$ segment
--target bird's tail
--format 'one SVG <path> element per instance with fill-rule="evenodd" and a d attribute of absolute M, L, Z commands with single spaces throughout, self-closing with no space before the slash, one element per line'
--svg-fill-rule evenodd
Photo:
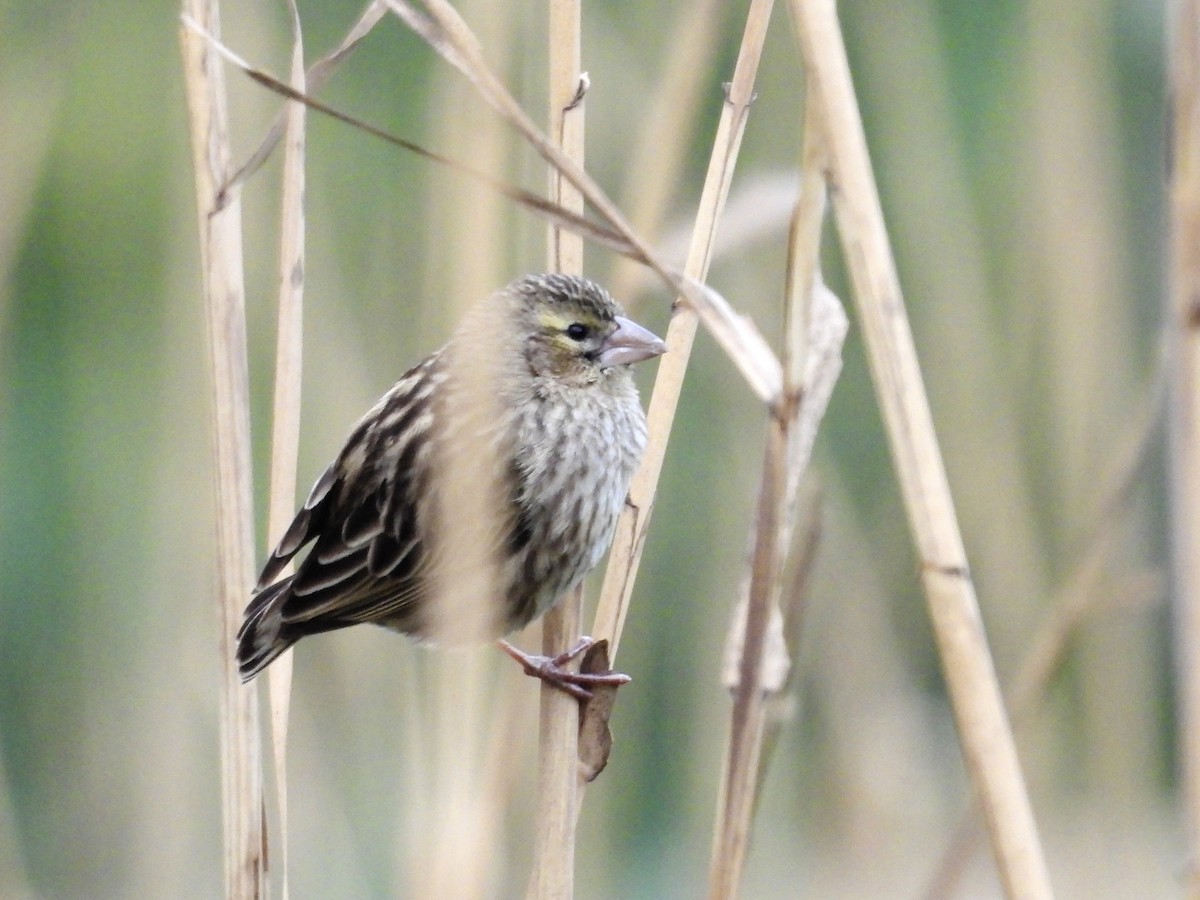
<path fill-rule="evenodd" d="M 291 635 L 285 630 L 282 615 L 282 608 L 289 594 L 292 577 L 280 580 L 258 592 L 247 607 L 244 621 L 237 634 L 237 660 L 240 676 L 243 682 L 249 681 L 294 643 L 299 635 Z"/>

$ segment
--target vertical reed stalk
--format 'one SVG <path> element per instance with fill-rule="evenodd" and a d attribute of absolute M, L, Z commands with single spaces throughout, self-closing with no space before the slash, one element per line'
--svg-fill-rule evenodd
<path fill-rule="evenodd" d="M 527 894 L 530 898 L 566 898 L 573 897 L 576 806 L 579 781 L 578 748 L 579 702 L 547 684 L 541 688 L 538 789 L 534 864 Z M 581 0 L 549 0 L 549 140 L 582 169 L 584 162 L 584 111 L 581 76 Z M 543 618 L 543 652 L 550 657 L 559 654 L 579 637 L 582 627 L 582 588 L 578 588 Z M 583 268 L 583 241 L 578 235 L 550 226 L 548 256 L 550 270 L 581 275 Z M 567 181 L 558 170 L 552 169 L 550 177 L 550 200 L 581 214 L 584 208 L 582 193 Z"/>
<path fill-rule="evenodd" d="M 755 526 L 755 541 L 748 601 L 736 681 L 728 747 L 720 793 L 708 896 L 712 900 L 736 897 L 748 846 L 763 735 L 763 705 L 766 691 L 763 680 L 767 651 L 767 634 L 782 572 L 779 536 L 784 517 L 788 433 L 786 416 L 774 414 L 769 422 Z"/>
<path fill-rule="evenodd" d="M 969 774 L 981 797 L 1000 874 L 1008 897 L 1034 898 L 1052 896 L 1049 879 L 1011 733 L 991 659 L 922 380 L 872 172 L 833 0 L 791 0 L 808 76 L 815 84 L 826 127 L 835 215 L 865 337 L 870 365 L 921 566 L 921 575 Z"/>
<path fill-rule="evenodd" d="M 277 341 L 267 535 L 272 545 L 281 538 L 291 521 L 295 506 L 301 399 L 303 298 L 305 271 L 305 137 L 306 107 L 293 101 L 285 109 L 284 150 L 280 236 Z M 271 730 L 279 830 L 276 848 L 283 900 L 289 900 L 287 747 L 293 656 L 289 649 L 268 670 Z M 301 23 L 295 0 L 289 0 L 293 43 L 290 83 L 297 91 L 306 92 L 306 81 Z"/>
<path fill-rule="evenodd" d="M 212 385 L 216 482 L 220 699 L 225 895 L 238 900 L 263 896 L 265 889 L 264 835 L 262 829 L 262 777 L 257 692 L 240 684 L 233 656 L 234 639 L 253 574 L 253 531 L 252 522 L 249 408 L 240 208 L 236 195 L 217 209 L 216 195 L 231 173 L 225 86 L 220 59 L 204 36 L 185 26 L 180 32 L 189 111 Z M 217 0 L 185 0 L 183 13 L 215 37 L 220 34 Z"/>
<path fill-rule="evenodd" d="M 1169 495 L 1173 508 L 1173 582 L 1178 622 L 1176 647 L 1179 687 L 1180 751 L 1185 823 L 1189 842 L 1187 896 L 1200 899 L 1200 1 L 1176 0 L 1169 23 L 1171 125 L 1168 181 L 1170 212 L 1170 297 L 1169 330 L 1172 343 L 1172 406 L 1169 418 L 1172 486 Z"/>
<path fill-rule="evenodd" d="M 414 749 L 420 759 L 411 776 L 423 783 L 422 802 L 401 801 L 407 825 L 401 856 L 406 870 L 406 894 L 423 897 L 485 898 L 494 895 L 510 855 L 504 819 L 510 786 L 495 771 L 513 771 L 493 758 L 528 750 L 528 744 L 501 739 L 501 724 L 512 709 L 493 691 L 495 652 L 482 648 L 441 649 L 427 656 L 421 690 L 431 700 L 420 721 L 406 708 L 407 727 L 421 730 Z M 454 514 L 446 518 L 442 535 L 449 557 L 462 560 L 462 571 L 446 574 L 436 600 L 436 625 L 455 644 L 466 634 L 489 631 L 497 606 L 495 558 L 481 551 L 499 525 L 501 496 L 495 474 L 503 469 L 477 426 L 456 429 L 463 439 L 444 456 L 444 501 Z M 476 186 L 435 173 L 425 186 L 424 257 L 428 260 L 453 260 L 453 265 L 426 265 L 422 291 L 427 297 L 446 297 L 439 316 L 448 327 L 470 314 L 474 303 L 493 291 L 505 273 L 507 210 L 502 197 L 479 192 Z M 469 87 L 448 67 L 435 75 L 429 105 L 430 138 L 437 146 L 470 148 L 473 162 L 486 172 L 503 173 L 511 153 L 511 140 L 501 121 L 462 113 L 471 100 Z M 495 422 L 492 345 L 486 339 L 452 358 L 463 394 L 447 400 L 446 410 L 459 422 Z M 509 70 L 526 15 L 485 0 L 460 3 L 463 14 L 471 17 L 487 46 L 489 60 L 501 71 Z M 490 325 L 477 330 L 488 335 Z"/>
<path fill-rule="evenodd" d="M 769 408 L 770 417 L 755 525 L 748 595 L 739 602 L 730 636 L 726 681 L 734 695 L 729 738 L 719 794 L 708 893 L 713 900 L 736 897 L 745 863 L 761 779 L 768 761 L 764 749 L 769 701 L 783 691 L 791 664 L 780 605 L 787 550 L 791 545 L 800 482 L 809 462 L 816 431 L 841 368 L 840 351 L 847 324 L 843 310 L 821 282 L 819 271 L 820 236 L 826 211 L 825 144 L 813 101 L 806 103 L 801 189 L 789 230 L 782 355 L 785 384 L 783 401 Z M 790 605 L 799 601 L 794 594 L 786 599 Z"/>

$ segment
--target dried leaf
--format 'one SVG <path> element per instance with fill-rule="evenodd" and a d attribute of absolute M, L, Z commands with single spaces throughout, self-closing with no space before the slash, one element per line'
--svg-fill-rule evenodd
<path fill-rule="evenodd" d="M 598 685 L 592 688 L 592 697 L 581 707 L 578 749 L 581 779 L 586 782 L 591 782 L 602 772 L 608 761 L 612 746 L 612 737 L 609 724 L 618 689 L 618 685 Z M 581 660 L 580 672 L 592 674 L 611 674 L 607 640 L 599 640 L 588 649 Z"/>

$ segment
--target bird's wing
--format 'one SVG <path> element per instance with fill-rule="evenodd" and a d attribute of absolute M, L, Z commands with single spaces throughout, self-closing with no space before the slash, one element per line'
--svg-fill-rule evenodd
<path fill-rule="evenodd" d="M 379 617 L 412 602 L 417 595 L 427 555 L 420 536 L 421 498 L 427 495 L 434 415 L 434 392 L 443 377 L 436 354 L 407 373 L 358 424 L 337 459 L 321 477 L 264 568 L 257 590 L 262 590 L 278 576 L 288 561 L 306 544 L 314 544 L 292 580 L 281 610 L 284 623 L 312 626 L 326 618 L 330 627 Z"/>

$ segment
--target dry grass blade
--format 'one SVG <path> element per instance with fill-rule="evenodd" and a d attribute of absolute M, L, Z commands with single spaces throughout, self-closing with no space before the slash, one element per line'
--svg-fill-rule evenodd
<path fill-rule="evenodd" d="M 1173 573 L 1178 619 L 1176 654 L 1179 682 L 1178 694 L 1185 826 L 1188 834 L 1188 896 L 1200 898 L 1200 623 L 1200 523 L 1200 251 L 1200 1 L 1184 0 L 1176 5 L 1170 23 L 1170 86 L 1171 116 L 1169 190 L 1171 224 L 1170 292 L 1171 296 L 1169 328 L 1172 345 L 1171 480 L 1170 500 L 1173 508 Z"/>
<path fill-rule="evenodd" d="M 301 399 L 303 296 L 305 265 L 305 134 L 306 106 L 292 101 L 285 110 L 285 140 L 279 264 L 279 291 L 277 341 L 268 520 L 268 532 L 272 544 L 283 535 L 293 516 L 296 489 Z M 293 655 L 289 650 L 268 670 L 274 764 L 279 827 L 278 855 L 281 874 L 281 896 L 286 900 L 289 895 L 288 868 L 288 804 L 287 749 Z M 291 76 L 293 87 L 302 92 L 306 89 L 301 21 L 294 0 L 289 0 L 293 38 Z"/>
<path fill-rule="evenodd" d="M 192 20 L 185 19 L 185 24 L 207 38 L 218 52 L 252 79 L 288 100 L 296 101 L 314 110 L 414 154 L 471 177 L 546 219 L 550 223 L 582 235 L 597 244 L 641 262 L 646 262 L 645 258 L 631 242 L 613 229 L 605 227 L 533 193 L 510 185 L 481 170 L 402 138 L 338 110 L 294 88 L 268 73 L 254 67 L 228 49 Z"/>
<path fill-rule="evenodd" d="M 834 3 L 829 0 L 791 0 L 807 71 L 819 98 L 829 152 L 836 218 L 862 324 L 872 373 L 921 566 L 921 576 L 956 718 L 967 769 L 982 798 L 999 871 L 1009 897 L 1051 897 L 1049 877 L 987 643 L 921 376 L 876 190 Z"/>
<path fill-rule="evenodd" d="M 403 0 L 386 0 L 390 9 L 448 62 L 463 73 L 478 90 L 482 98 L 507 120 L 553 169 L 582 194 L 610 225 L 633 245 L 634 251 L 657 269 L 659 265 L 649 247 L 637 238 L 614 203 L 605 195 L 581 166 L 541 132 L 488 66 L 474 34 L 452 5 L 442 0 L 428 0 L 425 4 L 431 15 L 425 16 Z"/>
<path fill-rule="evenodd" d="M 189 108 L 205 300 L 214 395 L 213 412 L 216 476 L 221 688 L 220 699 L 224 827 L 225 895 L 231 898 L 259 897 L 265 889 L 265 864 L 262 825 L 262 781 L 257 693 L 239 684 L 232 651 L 247 587 L 253 580 L 253 546 L 248 383 L 242 266 L 240 206 L 236 201 L 217 211 L 216 194 L 228 173 L 230 159 L 224 78 L 208 41 L 186 26 L 181 32 L 186 90 Z M 185 4 L 186 15 L 212 34 L 220 32 L 217 3 L 191 0 Z"/>
<path fill-rule="evenodd" d="M 685 277 L 681 284 L 682 295 L 704 323 L 709 332 L 738 369 L 754 394 L 768 406 L 773 406 L 783 399 L 783 372 L 779 360 L 750 318 L 735 311 L 726 299 L 714 289 L 696 280 Z"/>
<path fill-rule="evenodd" d="M 336 49 L 314 63 L 307 73 L 301 72 L 298 79 L 293 68 L 292 84 L 302 93 L 309 92 L 315 93 L 328 82 L 338 67 L 359 45 L 386 14 L 386 7 L 383 0 L 372 0 Z M 222 198 L 256 172 L 269 157 L 283 136 L 289 113 L 285 110 L 273 124 L 255 151 L 219 191 Z"/>

